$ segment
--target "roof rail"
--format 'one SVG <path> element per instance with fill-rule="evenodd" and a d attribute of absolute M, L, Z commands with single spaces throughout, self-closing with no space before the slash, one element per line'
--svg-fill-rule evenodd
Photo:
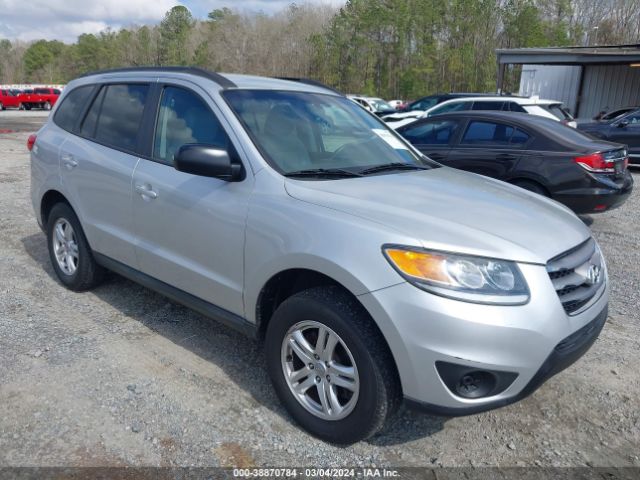
<path fill-rule="evenodd" d="M 338 94 L 344 96 L 344 94 L 338 90 L 334 88 L 324 84 L 316 80 L 306 78 L 290 77 L 274 77 L 281 80 L 291 81 L 318 87 L 323 88 Z"/>
<path fill-rule="evenodd" d="M 80 77 L 91 76 L 89 75 L 116 73 L 139 72 L 148 72 L 152 71 L 180 73 L 187 73 L 207 78 L 217 83 L 224 88 L 232 88 L 237 86 L 235 83 L 218 73 L 197 67 L 179 66 L 143 66 L 139 67 L 126 67 L 89 72 L 82 75 Z"/>

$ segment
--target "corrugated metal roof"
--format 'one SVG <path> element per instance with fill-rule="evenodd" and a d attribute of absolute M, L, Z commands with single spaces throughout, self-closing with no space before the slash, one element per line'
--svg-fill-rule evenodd
<path fill-rule="evenodd" d="M 633 44 L 629 45 L 617 45 L 574 47 L 517 48 L 513 49 L 496 49 L 499 64 L 531 64 L 564 65 L 607 64 L 620 64 L 640 62 L 640 44 Z"/>

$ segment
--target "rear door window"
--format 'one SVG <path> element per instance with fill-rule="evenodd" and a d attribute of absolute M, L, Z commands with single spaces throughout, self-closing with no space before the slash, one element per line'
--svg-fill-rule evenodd
<path fill-rule="evenodd" d="M 495 145 L 508 146 L 515 129 L 508 125 L 496 122 L 482 121 L 471 121 L 469 124 L 461 142 L 462 145 Z"/>
<path fill-rule="evenodd" d="M 504 106 L 504 101 L 475 101 L 473 104 L 472 110 L 502 110 Z"/>
<path fill-rule="evenodd" d="M 142 119 L 145 105 L 150 85 L 138 84 L 112 84 L 107 86 L 98 118 L 94 137 L 97 142 L 128 151 L 135 151 L 137 144 L 138 133 Z"/>
<path fill-rule="evenodd" d="M 93 90 L 93 85 L 86 85 L 74 89 L 67 94 L 58 108 L 54 117 L 54 122 L 60 127 L 68 131 L 73 132 L 76 122 L 82 113 L 87 102 Z"/>

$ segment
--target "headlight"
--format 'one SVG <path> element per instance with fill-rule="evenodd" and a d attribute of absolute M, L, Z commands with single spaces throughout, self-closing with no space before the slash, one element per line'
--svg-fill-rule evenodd
<path fill-rule="evenodd" d="M 529 291 L 525 280 L 515 262 L 463 255 L 398 246 L 384 246 L 383 251 L 388 261 L 405 279 L 414 285 L 429 292 L 446 297 L 469 302 L 488 304 L 509 305 L 519 305 L 527 303 L 529 299 Z"/>

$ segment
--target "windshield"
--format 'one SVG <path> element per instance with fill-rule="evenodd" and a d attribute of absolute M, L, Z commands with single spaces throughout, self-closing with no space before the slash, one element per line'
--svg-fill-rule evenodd
<path fill-rule="evenodd" d="M 321 169 L 325 172 L 330 169 L 355 174 L 359 174 L 370 168 L 385 165 L 415 166 L 419 168 L 428 168 L 436 165 L 424 160 L 382 122 L 345 97 L 321 94 L 286 91 L 258 90 L 229 90 L 223 93 L 226 100 L 268 162 L 278 171 L 285 175 L 297 172 Z"/>
<path fill-rule="evenodd" d="M 426 97 L 421 99 L 410 104 L 407 109 L 409 111 L 424 111 L 436 105 L 439 100 L 435 97 Z"/>
<path fill-rule="evenodd" d="M 395 109 L 389 104 L 385 101 L 381 99 L 377 99 L 373 98 L 375 99 L 370 99 L 370 103 L 373 105 L 375 110 L 381 112 L 395 111 Z"/>

